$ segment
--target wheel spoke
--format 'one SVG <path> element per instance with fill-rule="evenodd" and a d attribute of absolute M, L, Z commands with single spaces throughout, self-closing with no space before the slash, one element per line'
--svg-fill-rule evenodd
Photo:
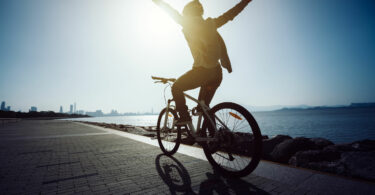
<path fill-rule="evenodd" d="M 222 123 L 216 120 L 216 126 L 218 131 L 215 134 L 219 141 L 214 143 L 207 143 L 207 146 L 204 146 L 205 152 L 209 162 L 221 170 L 226 171 L 223 173 L 241 175 L 250 173 L 256 167 L 259 162 L 260 158 L 259 152 L 255 153 L 253 152 L 261 150 L 261 146 L 256 145 L 259 141 L 254 142 L 252 139 L 261 140 L 261 135 L 257 124 L 253 125 L 251 123 L 256 120 L 252 119 L 250 120 L 251 115 L 247 110 L 240 106 L 232 103 L 223 103 L 214 107 L 211 111 Z M 228 128 L 229 132 L 224 129 L 224 128 Z M 252 135 L 250 138 L 247 134 Z M 230 158 L 231 155 L 234 158 Z M 207 128 L 206 124 L 205 128 Z"/>
<path fill-rule="evenodd" d="M 157 128 L 158 126 L 157 134 L 158 132 L 158 140 L 160 147 L 164 153 L 170 155 L 176 152 L 177 149 L 179 145 L 180 137 L 180 131 L 176 128 L 178 127 L 173 127 L 173 122 L 176 115 L 174 110 L 169 110 L 169 112 L 167 115 L 167 119 L 165 122 L 165 110 L 164 110 L 160 113 L 159 117 L 158 122 Z"/>

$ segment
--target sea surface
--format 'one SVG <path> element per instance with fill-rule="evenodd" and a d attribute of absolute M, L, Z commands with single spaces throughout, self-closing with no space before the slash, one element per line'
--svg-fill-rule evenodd
<path fill-rule="evenodd" d="M 366 139 L 371 139 L 375 140 L 375 108 L 339 108 L 334 109 L 299 110 L 286 110 L 262 112 L 256 112 L 252 113 L 259 125 L 263 135 L 274 136 L 279 134 L 288 135 L 292 137 L 322 137 L 330 140 L 336 143 L 346 143 Z M 141 126 L 156 126 L 158 115 L 139 115 L 137 116 L 115 116 L 68 119 L 66 120 L 71 120 L 99 122 L 134 125 Z"/>

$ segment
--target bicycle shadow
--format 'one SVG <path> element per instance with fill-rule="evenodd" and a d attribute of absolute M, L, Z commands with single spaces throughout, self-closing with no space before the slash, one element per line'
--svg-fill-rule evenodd
<path fill-rule="evenodd" d="M 208 172 L 206 173 L 207 179 L 199 184 L 199 191 L 193 190 L 191 184 L 191 179 L 189 174 L 186 168 L 174 157 L 163 154 L 160 154 L 156 157 L 155 162 L 157 171 L 162 180 L 169 186 L 170 193 L 173 194 L 181 193 L 188 194 L 254 194 L 269 194 L 248 182 L 242 179 L 238 178 L 226 178 L 222 176 L 219 172 L 215 171 L 212 173 Z"/>

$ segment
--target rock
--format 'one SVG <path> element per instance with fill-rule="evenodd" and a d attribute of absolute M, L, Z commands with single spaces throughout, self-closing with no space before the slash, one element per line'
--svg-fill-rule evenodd
<path fill-rule="evenodd" d="M 324 148 L 323 150 L 330 151 L 342 152 L 355 151 L 355 148 L 352 147 L 351 144 L 339 144 L 335 145 L 330 145 Z"/>
<path fill-rule="evenodd" d="M 300 151 L 290 158 L 289 163 L 290 164 L 296 166 L 302 167 L 309 168 L 309 163 L 314 162 L 323 162 L 321 161 L 331 162 L 339 160 L 341 156 L 340 152 L 336 151 L 332 151 L 326 150 L 328 151 L 322 150 L 308 150 L 306 151 Z"/>
<path fill-rule="evenodd" d="M 325 148 L 325 147 L 330 145 L 334 145 L 334 143 L 329 140 L 328 140 L 324 138 L 313 138 L 309 139 L 313 142 L 314 142 L 315 146 L 317 149 L 321 149 Z"/>
<path fill-rule="evenodd" d="M 270 154 L 274 149 L 277 145 L 284 141 L 288 139 L 293 139 L 289 136 L 285 135 L 278 135 L 274 137 L 271 137 L 273 138 L 263 140 L 263 151 L 262 155 L 264 159 L 271 159 L 270 156 Z"/>
<path fill-rule="evenodd" d="M 346 168 L 345 173 L 347 175 L 354 177 L 358 177 L 368 179 L 374 181 L 375 181 L 375 151 L 372 151 L 368 152 L 347 152 L 343 153 L 340 162 L 344 164 Z"/>
<path fill-rule="evenodd" d="M 249 133 L 235 132 L 233 133 L 237 140 L 238 139 L 250 140 L 254 139 L 254 136 L 253 135 Z"/>
<path fill-rule="evenodd" d="M 150 137 L 155 137 L 156 139 L 156 134 L 154 133 L 146 133 L 142 134 L 143 136 Z"/>
<path fill-rule="evenodd" d="M 296 152 L 301 151 L 307 150 L 314 149 L 314 142 L 307 138 L 302 137 L 298 137 L 294 139 L 289 139 L 285 140 L 276 146 L 270 155 L 271 159 L 277 162 L 283 163 L 287 163 L 289 160 Z"/>
<path fill-rule="evenodd" d="M 359 151 L 375 151 L 375 140 L 371 140 L 365 139 L 367 140 L 363 140 L 355 142 L 354 142 L 350 145 L 355 149 Z"/>
<path fill-rule="evenodd" d="M 230 150 L 240 154 L 243 155 L 252 156 L 253 154 L 254 135 L 247 133 L 239 133 L 237 132 L 233 134 L 233 142 L 231 146 L 230 145 Z"/>

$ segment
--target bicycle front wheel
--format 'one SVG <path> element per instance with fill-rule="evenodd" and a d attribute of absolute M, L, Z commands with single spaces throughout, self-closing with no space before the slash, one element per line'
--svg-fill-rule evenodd
<path fill-rule="evenodd" d="M 171 108 L 168 108 L 168 112 L 166 115 L 166 108 L 164 108 L 160 113 L 158 118 L 157 127 L 157 137 L 159 145 L 164 154 L 169 155 L 173 155 L 177 150 L 180 144 L 181 138 L 181 134 L 180 127 L 173 124 L 176 119 L 177 121 L 177 116 L 176 111 Z"/>
<path fill-rule="evenodd" d="M 212 126 L 206 116 L 202 128 L 202 136 L 207 137 L 216 138 L 217 141 L 205 142 L 202 145 L 206 156 L 211 165 L 226 176 L 242 177 L 251 173 L 257 166 L 261 158 L 262 146 L 262 136 L 258 124 L 252 115 L 243 107 L 235 103 L 225 102 L 217 105 L 212 108 L 209 113 L 212 119 L 214 117 L 213 123 L 215 123 L 217 132 Z"/>

